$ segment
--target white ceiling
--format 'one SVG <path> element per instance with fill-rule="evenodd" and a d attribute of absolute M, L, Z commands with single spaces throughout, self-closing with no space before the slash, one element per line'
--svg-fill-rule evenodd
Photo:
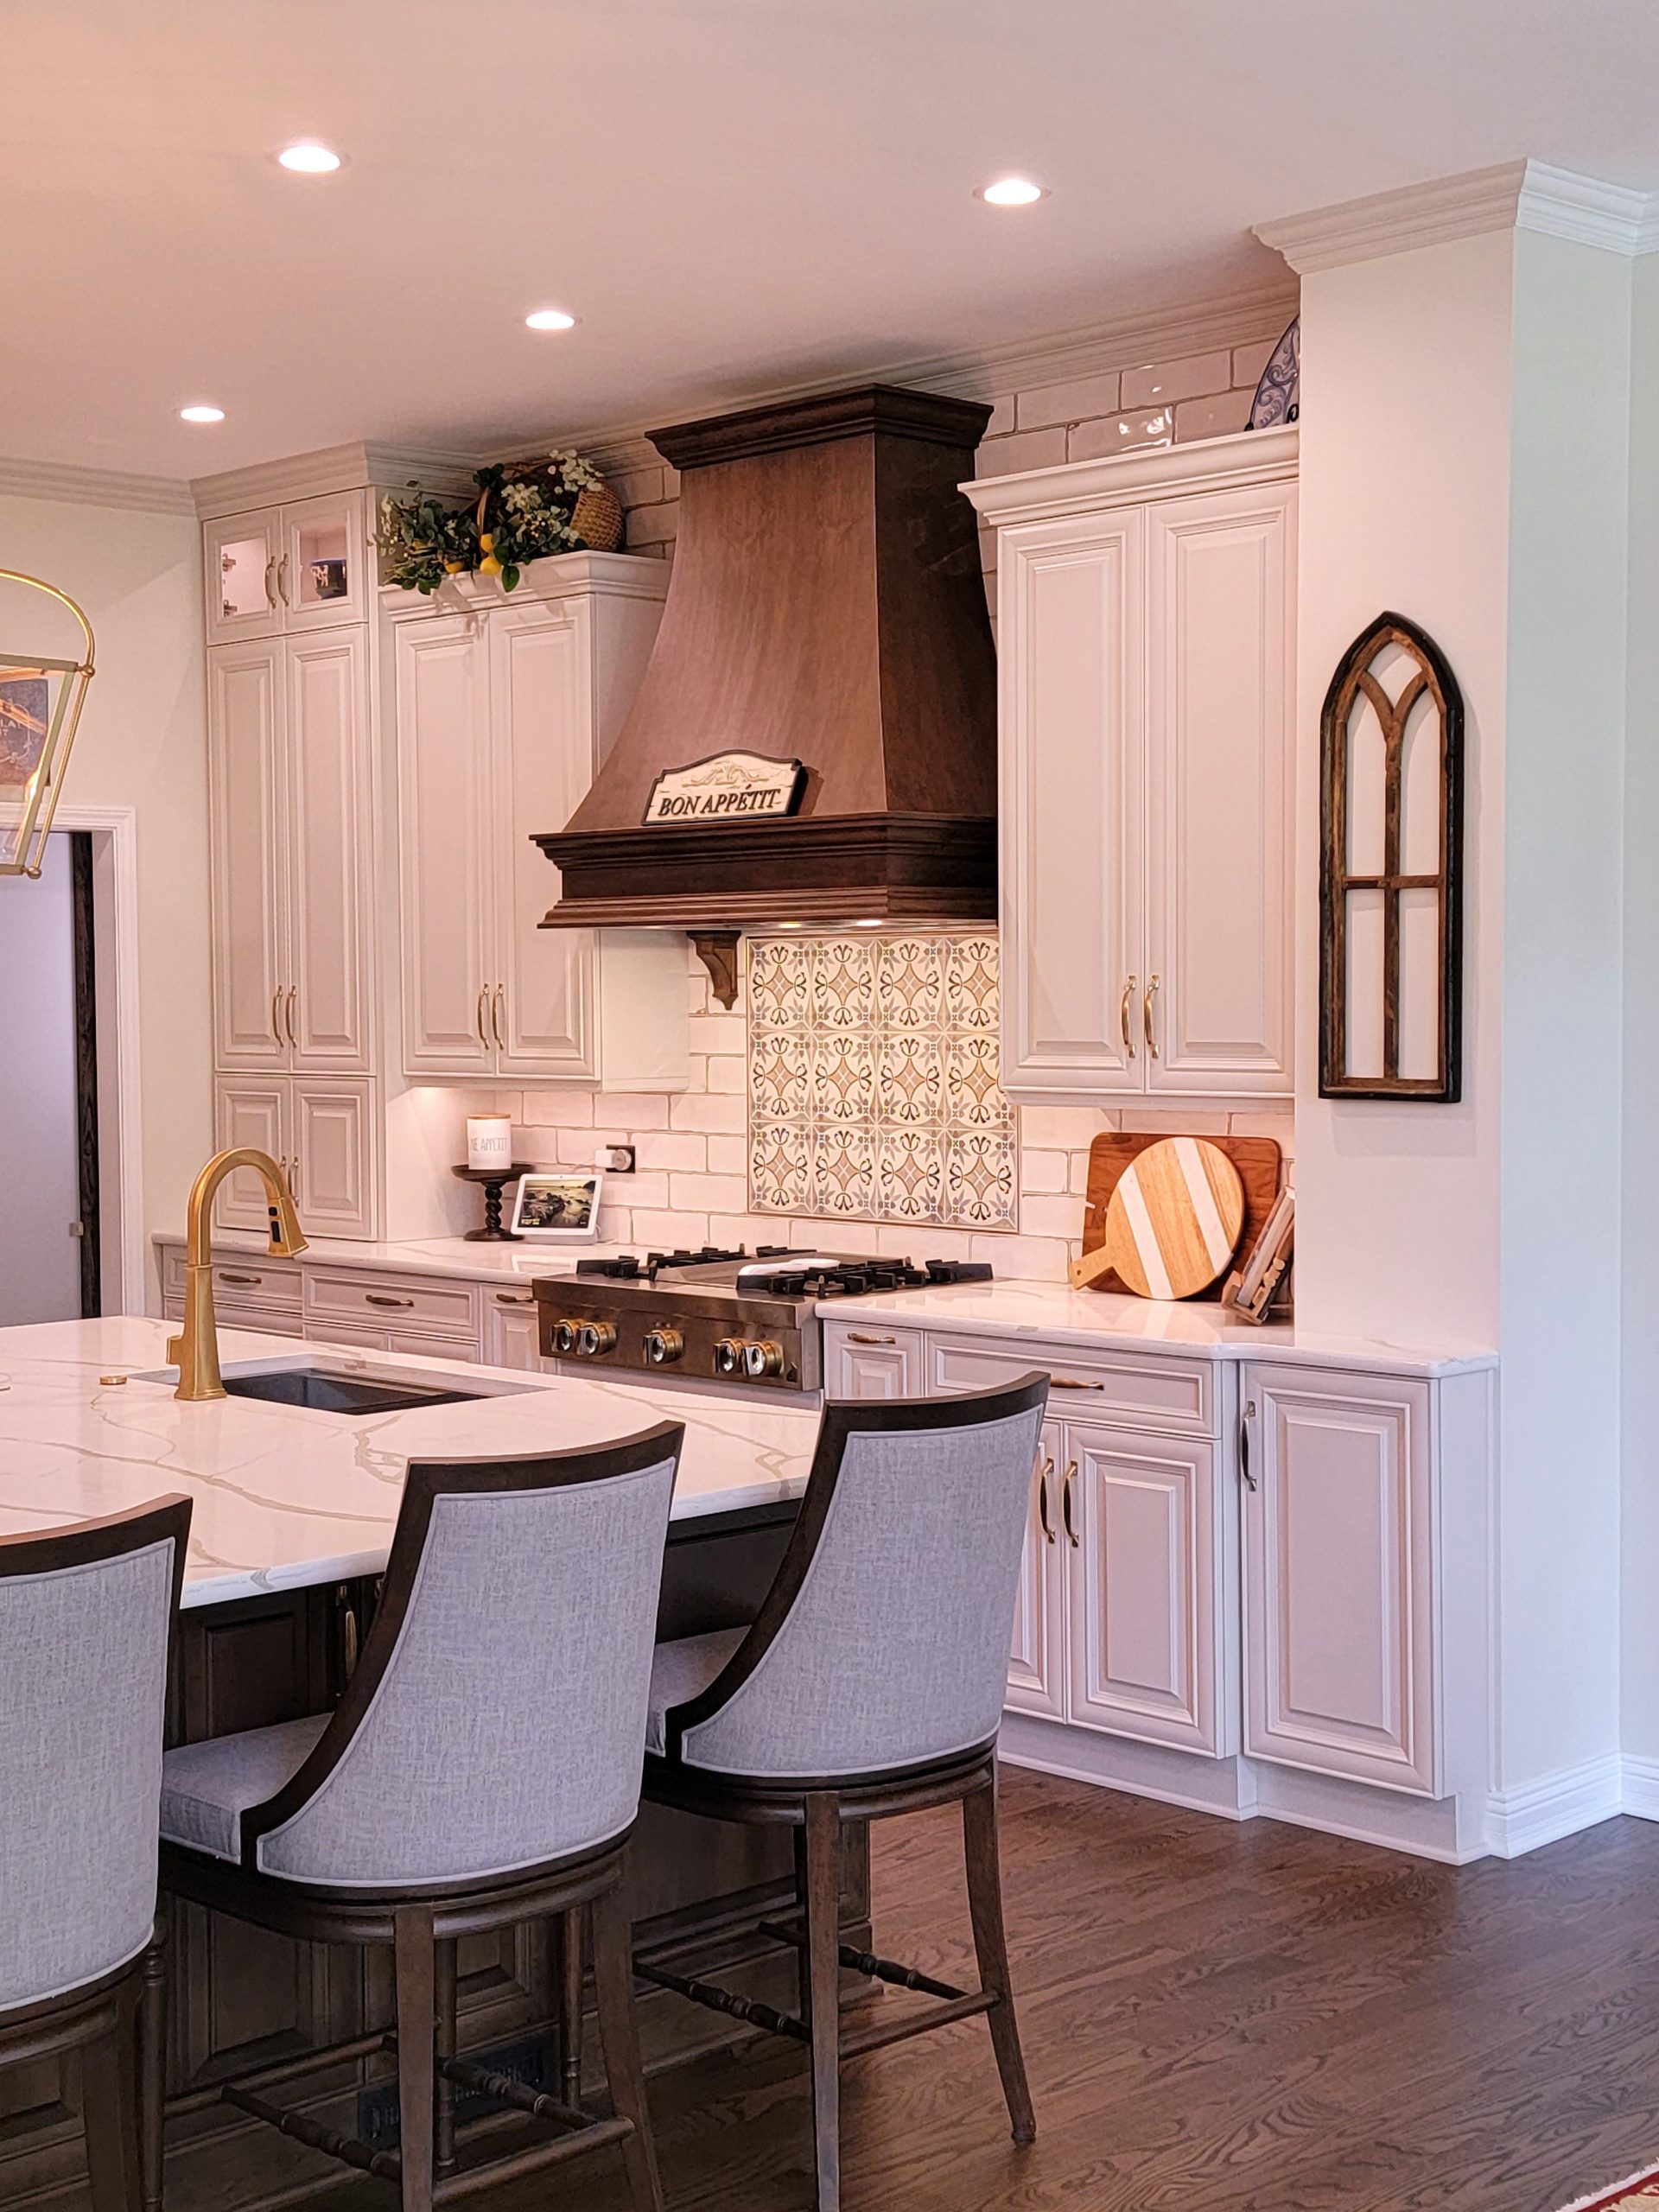
<path fill-rule="evenodd" d="M 471 449 L 683 415 L 810 380 L 994 346 L 1273 282 L 1283 267 L 1248 234 L 1255 221 L 1526 154 L 1643 189 L 1659 189 L 1659 8 L 1643 0 L 0 0 L 8 101 L 0 150 L 0 454 L 181 478 L 365 435 Z M 289 177 L 270 157 L 296 136 L 321 136 L 350 157 L 334 178 Z M 1034 210 L 990 211 L 972 188 L 1013 168 L 1052 188 Z M 582 317 L 574 333 L 532 335 L 521 315 L 550 302 Z M 228 410 L 222 426 L 188 429 L 175 410 L 201 398 Z"/>

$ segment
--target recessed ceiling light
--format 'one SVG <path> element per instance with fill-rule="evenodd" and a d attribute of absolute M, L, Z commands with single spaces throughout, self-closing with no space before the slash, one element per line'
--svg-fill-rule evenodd
<path fill-rule="evenodd" d="M 1031 205 L 1046 196 L 1045 189 L 1029 180 L 1018 176 L 1006 176 L 982 188 L 977 195 L 988 204 L 1001 207 L 1015 207 Z"/>
<path fill-rule="evenodd" d="M 207 404 L 193 404 L 182 407 L 179 411 L 181 419 L 188 423 L 203 424 L 217 423 L 225 420 L 225 411 L 221 409 Z"/>
<path fill-rule="evenodd" d="M 567 330 L 575 327 L 577 319 L 567 312 L 553 308 L 543 308 L 527 314 L 524 318 L 525 325 L 533 330 L 544 331 L 557 331 Z"/>
<path fill-rule="evenodd" d="M 300 141 L 283 148 L 276 156 L 279 164 L 290 171 L 310 175 L 328 174 L 341 167 L 341 156 L 328 147 L 314 141 Z"/>

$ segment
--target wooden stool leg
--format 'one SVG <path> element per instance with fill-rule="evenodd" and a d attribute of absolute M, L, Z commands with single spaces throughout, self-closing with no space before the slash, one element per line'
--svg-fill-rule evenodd
<path fill-rule="evenodd" d="M 632 2122 L 632 2132 L 622 2144 L 634 2212 L 662 2212 L 663 2202 L 654 2151 L 634 2012 L 630 1923 L 620 1885 L 595 1899 L 591 1906 L 594 1974 L 599 2027 L 612 2104 L 618 2117 Z M 579 1926 L 568 1929 L 566 1943 L 580 1961 Z"/>
<path fill-rule="evenodd" d="M 579 2108 L 581 2101 L 583 1961 L 581 1913 L 579 1910 L 558 1916 L 553 1923 L 553 1958 L 562 2100 L 566 2105 Z"/>
<path fill-rule="evenodd" d="M 1035 2139 L 1036 2126 L 1020 2047 L 1010 1980 L 1002 1912 L 995 1780 L 963 1799 L 964 1850 L 971 1920 L 982 1986 L 999 1999 L 987 2016 L 1015 2143 L 1027 2144 Z"/>
<path fill-rule="evenodd" d="M 140 2156 L 143 2212 L 161 2212 L 163 2195 L 163 2111 L 166 2059 L 167 1992 L 165 1951 L 168 1929 L 165 1918 L 157 1918 L 153 1942 L 143 1956 L 138 2017 Z"/>
<path fill-rule="evenodd" d="M 431 1912 L 416 1907 L 404 1907 L 394 1914 L 394 1950 L 400 2117 L 401 2212 L 431 2212 L 434 2183 L 435 2119 L 435 2052 L 436 2018 L 436 1961 Z"/>
<path fill-rule="evenodd" d="M 435 2056 L 439 2061 L 454 2057 L 456 2051 L 457 2018 L 457 1944 L 452 1938 L 436 1943 L 435 1962 Z M 440 2072 L 435 2076 L 435 2159 L 436 2171 L 442 2176 L 455 2169 L 455 2085 Z"/>
<path fill-rule="evenodd" d="M 137 2062 L 135 2013 L 137 1992 L 123 1991 L 118 1999 L 119 2011 L 117 2028 L 85 2046 L 81 2057 L 82 2098 L 90 2193 L 93 2212 L 141 2212 L 143 2193 L 137 2101 Z"/>
<path fill-rule="evenodd" d="M 839 1950 L 840 1838 L 839 1801 L 834 1792 L 814 1792 L 806 1796 L 805 1844 L 806 1872 L 806 1946 L 809 1998 L 807 2017 L 810 2040 L 818 2212 L 839 2212 Z"/>

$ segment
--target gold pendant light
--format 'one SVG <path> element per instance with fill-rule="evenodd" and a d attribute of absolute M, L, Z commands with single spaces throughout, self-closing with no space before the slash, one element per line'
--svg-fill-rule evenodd
<path fill-rule="evenodd" d="M 86 689 L 94 672 L 94 639 L 85 612 L 60 589 L 20 572 L 0 569 L 0 581 L 41 591 L 68 610 L 79 624 L 85 640 L 84 656 L 77 660 L 0 651 L 0 875 L 41 876 L 47 838 L 57 805 Z"/>

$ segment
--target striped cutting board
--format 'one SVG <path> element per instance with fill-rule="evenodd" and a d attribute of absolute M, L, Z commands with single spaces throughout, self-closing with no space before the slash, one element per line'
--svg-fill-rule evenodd
<path fill-rule="evenodd" d="M 1204 1140 L 1185 1135 L 1154 1143 L 1126 1168 L 1111 1196 L 1103 1247 L 1112 1268 L 1127 1287 L 1140 1296 L 1172 1300 L 1189 1297 L 1208 1287 L 1229 1267 L 1244 1223 L 1244 1191 L 1237 1171 L 1224 1152 Z"/>

